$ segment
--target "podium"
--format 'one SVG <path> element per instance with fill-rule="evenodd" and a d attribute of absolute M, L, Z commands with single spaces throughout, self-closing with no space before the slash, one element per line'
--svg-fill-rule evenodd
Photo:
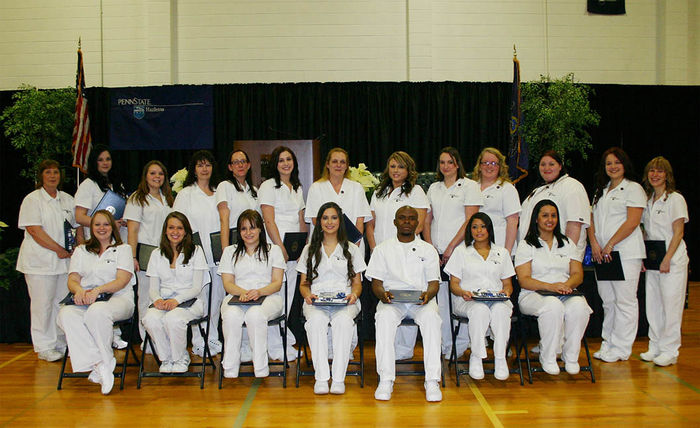
<path fill-rule="evenodd" d="M 271 165 L 269 161 L 270 155 L 275 148 L 279 146 L 285 146 L 290 148 L 294 153 L 297 159 L 298 164 L 299 178 L 303 187 L 304 198 L 306 201 L 308 190 L 313 182 L 320 177 L 321 162 L 320 155 L 320 141 L 315 140 L 242 140 L 234 141 L 234 150 L 242 150 L 247 153 L 251 161 L 252 175 L 254 185 L 258 186 L 267 179 L 272 177 L 269 172 L 269 168 L 276 168 L 276 165 Z"/>

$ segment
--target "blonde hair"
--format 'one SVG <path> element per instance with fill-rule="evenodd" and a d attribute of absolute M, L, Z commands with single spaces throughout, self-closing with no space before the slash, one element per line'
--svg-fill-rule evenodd
<path fill-rule="evenodd" d="M 642 182 L 648 198 L 652 197 L 654 190 L 648 180 L 649 171 L 653 168 L 655 169 L 662 170 L 666 173 L 665 188 L 667 195 L 676 191 L 675 178 L 674 180 L 673 171 L 670 162 L 662 156 L 657 156 L 648 162 L 645 167 Z"/>
<path fill-rule="evenodd" d="M 499 165 L 499 169 L 498 184 L 502 184 L 505 182 L 511 182 L 508 172 L 508 167 L 506 163 L 506 159 L 504 155 L 497 149 L 492 147 L 485 147 L 481 152 L 476 160 L 476 164 L 473 171 L 473 180 L 479 182 L 481 181 L 481 172 L 480 168 L 483 158 L 486 153 L 489 153 L 495 156 L 498 160 Z"/>
<path fill-rule="evenodd" d="M 330 150 L 327 155 L 324 163 L 322 169 L 322 177 L 317 181 L 325 181 L 329 180 L 330 175 L 328 165 L 330 161 L 332 154 L 337 153 L 343 153 L 345 156 L 347 165 L 344 177 L 347 178 L 349 177 L 349 165 L 350 167 L 349 155 L 347 151 L 339 147 L 335 147 Z"/>

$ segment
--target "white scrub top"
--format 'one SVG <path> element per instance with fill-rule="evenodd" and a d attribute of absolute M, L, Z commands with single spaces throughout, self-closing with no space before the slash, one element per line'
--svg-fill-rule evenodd
<path fill-rule="evenodd" d="M 562 247 L 559 247 L 555 236 L 551 250 L 545 241 L 539 238 L 541 248 L 536 248 L 528 243 L 524 240 L 519 243 L 515 256 L 515 267 L 519 266 L 531 261 L 531 278 L 548 283 L 563 282 L 567 281 L 570 276 L 570 260 L 582 261 L 577 248 L 572 245 L 570 240 L 566 238 Z M 520 295 L 521 297 L 535 291 L 522 288 Z"/>
<path fill-rule="evenodd" d="M 364 217 L 364 222 L 368 222 L 372 220 L 371 211 L 363 187 L 357 182 L 344 178 L 341 187 L 340 193 L 336 193 L 330 181 L 328 180 L 318 181 L 312 184 L 309 190 L 306 204 L 305 217 L 308 223 L 311 219 L 317 216 L 318 211 L 323 204 L 329 202 L 334 202 L 340 206 L 344 213 L 354 225 L 358 217 Z"/>
<path fill-rule="evenodd" d="M 162 202 L 150 194 L 146 194 L 146 201 L 149 203 L 142 206 L 134 199 L 133 195 L 128 199 L 124 213 L 124 219 L 139 222 L 138 243 L 155 246 L 159 246 L 164 222 L 167 216 L 173 209 L 167 205 L 167 202 L 161 191 L 161 198 Z"/>
<path fill-rule="evenodd" d="M 260 185 L 258 193 L 258 198 L 260 206 L 265 205 L 272 206 L 275 211 L 275 222 L 279 231 L 280 237 L 283 241 L 286 232 L 300 232 L 299 211 L 303 211 L 305 206 L 303 196 L 303 191 L 301 185 L 294 191 L 282 182 L 279 188 L 275 188 L 276 183 L 274 179 L 268 179 Z"/>
<path fill-rule="evenodd" d="M 24 274 L 53 275 L 68 273 L 69 259 L 59 259 L 55 252 L 39 245 L 25 229 L 29 226 L 39 226 L 58 244 L 65 247 L 64 221 L 68 221 L 72 227 L 78 227 L 74 214 L 74 198 L 62 191 L 57 191 L 57 196 L 53 199 L 43 187 L 33 191 L 25 197 L 20 207 L 18 223 L 19 229 L 24 230 L 24 239 L 21 245 L 17 261 L 16 269 Z"/>
<path fill-rule="evenodd" d="M 627 219 L 627 207 L 645 208 L 647 200 L 643 188 L 638 183 L 624 179 L 614 189 L 609 190 L 610 182 L 605 188 L 601 197 L 593 207 L 593 218 L 595 226 L 595 236 L 602 248 Z M 621 259 L 645 258 L 646 254 L 641 229 L 637 226 L 634 231 L 626 238 L 614 246 L 613 251 L 619 251 Z"/>
<path fill-rule="evenodd" d="M 229 228 L 236 228 L 238 218 L 243 211 L 250 209 L 259 210 L 257 198 L 253 196 L 250 187 L 245 183 L 244 191 L 238 191 L 232 182 L 228 180 L 221 182 L 218 186 L 216 192 L 216 202 L 217 206 L 222 202 L 226 202 L 227 205 L 230 212 L 229 217 Z"/>
<path fill-rule="evenodd" d="M 118 269 L 128 272 L 131 276 L 130 283 L 120 290 L 113 294 L 115 296 L 130 295 L 133 299 L 133 290 L 132 285 L 136 282 L 133 270 L 132 248 L 127 244 L 122 244 L 117 246 L 108 248 L 100 255 L 90 252 L 85 249 L 85 245 L 80 245 L 75 249 L 70 262 L 69 273 L 78 273 L 81 277 L 80 286 L 86 290 L 101 286 L 116 279 Z"/>
<path fill-rule="evenodd" d="M 258 259 L 257 251 L 254 255 L 248 255 L 245 251 L 236 262 L 233 258 L 236 245 L 232 245 L 225 248 L 221 258 L 218 270 L 218 274 L 232 274 L 235 278 L 235 284 L 240 287 L 247 290 L 260 288 L 268 285 L 271 281 L 273 268 L 277 268 L 285 270 L 287 266 L 281 250 L 279 246 L 272 244 L 268 244 L 269 248 L 267 261 L 262 261 Z"/>
<path fill-rule="evenodd" d="M 394 222 L 395 213 L 401 207 L 407 205 L 417 209 L 430 209 L 430 204 L 426 195 L 422 188 L 416 184 L 408 195 L 401 193 L 401 187 L 396 188 L 387 196 L 377 198 L 376 192 L 372 194 L 370 205 L 371 210 L 374 214 L 375 220 L 374 236 L 376 245 L 388 239 L 396 237 L 397 231 Z"/>
<path fill-rule="evenodd" d="M 184 255 L 181 251 L 177 258 L 174 270 L 170 266 L 170 260 L 165 257 L 159 249 L 154 251 L 148 263 L 147 276 L 160 279 L 159 289 L 154 290 L 152 286 L 150 290 L 151 303 L 159 299 L 175 299 L 180 303 L 198 297 L 204 285 L 209 282 L 208 265 L 204 256 L 204 252 L 200 246 L 195 246 L 195 250 L 187 264 L 184 264 Z M 202 282 L 199 284 L 193 284 L 193 279 L 196 271 L 202 271 Z"/>
<path fill-rule="evenodd" d="M 203 249 L 209 266 L 213 267 L 216 265 L 213 259 L 211 245 L 210 234 L 220 230 L 220 221 L 216 204 L 216 194 L 210 196 L 203 192 L 196 183 L 195 183 L 181 190 L 177 195 L 174 203 L 173 210 L 183 213 L 188 219 L 192 228 L 193 233 L 198 232 L 200 237 Z"/>
<path fill-rule="evenodd" d="M 479 211 L 488 215 L 493 223 L 494 233 L 494 238 L 496 245 L 503 247 L 505 244 L 507 223 L 506 218 L 510 216 L 521 212 L 521 206 L 518 192 L 513 184 L 505 181 L 501 183 L 497 181 L 481 191 L 484 203 Z M 515 253 L 517 241 L 517 235 L 514 244 L 513 253 Z"/>
<path fill-rule="evenodd" d="M 445 272 L 460 279 L 460 285 L 463 290 L 470 291 L 474 291 L 478 289 L 487 290 L 494 292 L 500 292 L 503 288 L 502 280 L 512 277 L 515 273 L 510 254 L 506 249 L 500 246 L 492 244 L 486 260 L 479 254 L 473 246 L 467 246 L 462 244 L 457 247 L 444 267 Z"/>
<path fill-rule="evenodd" d="M 395 237 L 383 242 L 375 247 L 371 257 L 365 274 L 368 278 L 381 280 L 385 290 L 415 290 L 426 291 L 429 281 L 440 281 L 439 256 L 436 249 L 431 245 L 417 238 L 408 243 L 402 243 Z"/>
<path fill-rule="evenodd" d="M 663 240 L 667 250 L 673 235 L 672 223 L 679 219 L 683 219 L 686 224 L 689 220 L 687 204 L 683 196 L 679 192 L 674 192 L 669 194 L 667 192 L 656 201 L 653 200 L 653 195 L 648 201 L 644 212 L 642 221 L 644 225 L 648 240 Z M 671 259 L 671 264 L 685 264 L 689 262 L 685 240 L 681 240 L 679 245 Z"/>
<path fill-rule="evenodd" d="M 448 189 L 443 181 L 433 182 L 430 187 L 427 194 L 433 219 L 431 225 L 431 241 L 441 255 L 442 254 L 465 221 L 465 206 L 482 206 L 484 202 L 479 188 L 476 182 L 467 178 L 459 178 Z"/>
<path fill-rule="evenodd" d="M 351 291 L 351 282 L 348 278 L 347 260 L 343 254 L 342 246 L 338 244 L 330 256 L 327 256 L 322 243 L 321 245 L 320 263 L 316 269 L 318 274 L 311 284 L 311 293 L 318 295 L 322 292 L 344 292 L 347 296 Z M 352 259 L 352 264 L 355 274 L 366 271 L 366 266 L 363 255 L 355 244 L 348 242 L 348 250 Z M 295 269 L 302 274 L 307 274 L 307 264 L 309 247 L 308 243 L 304 248 Z M 309 280 L 312 275 L 306 275 Z M 316 263 L 313 260 L 312 265 Z"/>

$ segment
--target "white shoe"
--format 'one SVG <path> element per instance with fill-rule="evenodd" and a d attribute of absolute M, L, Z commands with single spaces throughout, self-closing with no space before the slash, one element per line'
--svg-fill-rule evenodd
<path fill-rule="evenodd" d="M 128 343 L 121 338 L 120 334 L 116 334 L 116 330 L 113 336 L 112 347 L 118 349 L 125 349 L 128 345 Z"/>
<path fill-rule="evenodd" d="M 333 381 L 331 384 L 330 389 L 330 393 L 336 395 L 341 395 L 345 393 L 345 386 L 344 382 L 337 382 Z"/>
<path fill-rule="evenodd" d="M 407 352 L 409 353 L 397 354 L 396 353 L 395 360 L 399 361 L 400 360 L 409 360 L 413 358 L 413 352 Z"/>
<path fill-rule="evenodd" d="M 112 369 L 107 365 L 103 363 L 99 363 L 96 369 L 98 371 L 100 376 L 101 392 L 104 395 L 108 395 L 111 391 L 113 387 L 114 383 L 114 379 L 113 368 Z"/>
<path fill-rule="evenodd" d="M 662 366 L 663 367 L 675 364 L 677 363 L 677 357 L 674 357 L 667 354 L 662 354 L 653 359 L 654 364 L 658 366 Z"/>
<path fill-rule="evenodd" d="M 226 378 L 238 378 L 239 372 L 238 370 L 232 369 L 224 369 L 224 371 L 223 376 Z"/>
<path fill-rule="evenodd" d="M 531 353 L 539 354 L 540 352 L 540 345 L 538 344 L 530 350 L 530 354 Z"/>
<path fill-rule="evenodd" d="M 65 354 L 55 350 L 46 350 L 48 351 L 43 351 L 38 353 L 38 358 L 49 362 L 53 362 L 61 360 Z"/>
<path fill-rule="evenodd" d="M 158 371 L 161 373 L 172 373 L 173 367 L 173 362 L 171 361 L 162 361 Z"/>
<path fill-rule="evenodd" d="M 314 388 L 314 394 L 319 395 L 325 395 L 329 393 L 329 388 L 328 381 L 318 381 L 318 379 L 315 383 Z"/>
<path fill-rule="evenodd" d="M 484 378 L 484 373 L 483 368 L 482 359 L 474 356 L 470 356 L 469 363 L 469 369 L 468 371 L 471 378 L 476 380 L 480 380 Z"/>
<path fill-rule="evenodd" d="M 507 380 L 509 376 L 509 371 L 506 359 L 504 358 L 496 358 L 494 362 L 494 377 L 499 380 Z"/>
<path fill-rule="evenodd" d="M 171 373 L 184 373 L 188 371 L 189 369 L 190 359 L 188 354 L 186 354 L 182 359 L 173 362 L 171 368 Z"/>
<path fill-rule="evenodd" d="M 578 363 L 579 362 L 565 362 L 565 370 L 568 374 L 573 375 L 577 375 L 580 371 L 580 367 Z"/>
<path fill-rule="evenodd" d="M 380 381 L 374 395 L 376 400 L 385 401 L 390 401 L 393 390 L 393 381 Z"/>
<path fill-rule="evenodd" d="M 593 353 L 593 357 L 596 359 L 602 360 L 602 355 L 608 352 L 610 347 L 609 348 L 608 342 L 603 341 L 599 350 Z"/>
<path fill-rule="evenodd" d="M 433 380 L 434 381 L 428 381 L 424 382 L 424 386 L 426 393 L 426 400 L 429 402 L 438 402 L 442 400 L 442 393 L 439 386 L 438 382 Z"/>
<path fill-rule="evenodd" d="M 660 355 L 658 352 L 655 352 L 651 350 L 647 350 L 646 352 L 640 354 L 641 359 L 644 361 L 650 362 Z"/>
<path fill-rule="evenodd" d="M 612 363 L 614 362 L 627 360 L 627 358 L 624 358 L 618 354 L 612 351 L 607 351 L 605 352 L 601 352 L 600 359 L 605 362 Z"/>
<path fill-rule="evenodd" d="M 240 361 L 243 362 L 251 362 L 252 360 L 252 351 L 250 347 L 245 345 L 241 347 L 240 352 Z"/>
<path fill-rule="evenodd" d="M 96 366 L 90 373 L 88 377 L 88 380 L 93 383 L 97 384 L 101 384 L 101 376 Z"/>
<path fill-rule="evenodd" d="M 542 361 L 541 357 L 540 359 L 540 363 L 543 370 L 548 374 L 553 375 L 557 375 L 560 373 L 560 369 L 556 361 L 552 362 L 548 362 Z"/>
<path fill-rule="evenodd" d="M 196 344 L 198 345 L 193 345 L 192 349 L 192 353 L 198 356 L 203 358 L 204 354 L 204 345 L 202 344 Z"/>
<path fill-rule="evenodd" d="M 208 342 L 210 355 L 213 357 L 214 356 L 220 353 L 222 349 L 222 345 L 220 341 L 218 340 L 214 340 L 210 339 Z"/>

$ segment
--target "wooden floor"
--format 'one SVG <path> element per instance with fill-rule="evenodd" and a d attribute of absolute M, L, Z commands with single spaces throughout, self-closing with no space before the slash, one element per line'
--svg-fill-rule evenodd
<path fill-rule="evenodd" d="M 281 378 L 227 380 L 223 390 L 217 389 L 216 378 L 209 370 L 204 390 L 200 390 L 196 379 L 146 379 L 140 390 L 136 390 L 136 368 L 130 368 L 123 392 L 116 387 L 109 396 L 101 396 L 98 385 L 88 383 L 86 379 L 65 379 L 63 391 L 56 391 L 60 363 L 41 362 L 28 344 L 0 344 L 0 426 L 236 426 L 380 426 L 385 427 L 442 426 L 631 426 L 698 426 L 700 421 L 700 282 L 691 285 L 690 309 L 685 312 L 683 327 L 683 344 L 678 364 L 667 368 L 660 368 L 640 360 L 639 353 L 646 351 L 646 339 L 638 340 L 629 361 L 610 364 L 594 361 L 597 382 L 592 384 L 587 373 L 573 376 L 563 373 L 555 377 L 537 372 L 533 385 L 520 386 L 518 378 L 512 375 L 505 383 L 489 377 L 481 381 L 464 380 L 460 388 L 456 386 L 453 371 L 448 377 L 441 404 L 425 402 L 422 378 L 398 377 L 391 402 L 376 402 L 372 396 L 377 382 L 372 343 L 367 346 L 366 386 L 360 389 L 358 378 L 348 377 L 344 396 L 313 396 L 313 378 L 304 377 L 298 389 L 294 387 L 294 362 L 290 368 L 287 388 L 283 390 Z M 599 340 L 590 340 L 591 351 L 598 349 Z"/>

